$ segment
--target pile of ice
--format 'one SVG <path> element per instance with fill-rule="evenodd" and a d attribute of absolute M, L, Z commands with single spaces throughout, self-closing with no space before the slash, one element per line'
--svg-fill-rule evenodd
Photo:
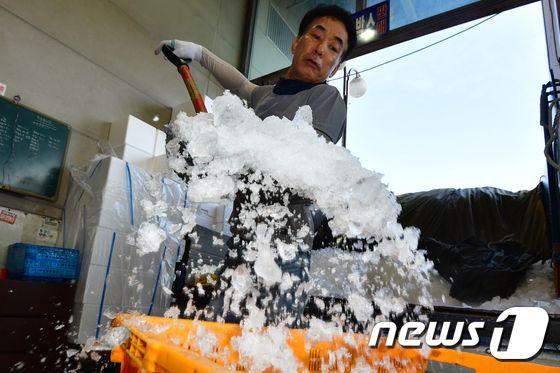
<path fill-rule="evenodd" d="M 362 167 L 358 159 L 346 149 L 326 142 L 313 130 L 311 109 L 307 106 L 300 108 L 293 121 L 272 116 L 262 121 L 235 96 L 227 93 L 214 101 L 214 114 L 201 113 L 192 118 L 181 112 L 172 126 L 175 141 L 168 146 L 171 152 L 170 165 L 177 173 L 191 175 L 188 187 L 190 200 L 196 202 L 218 201 L 224 198 L 233 199 L 237 190 L 243 187 L 240 177 L 250 170 L 256 170 L 264 175 L 264 182 L 251 184 L 250 188 L 272 188 L 274 182 L 314 201 L 319 209 L 330 219 L 329 225 L 335 235 L 364 238 L 377 241 L 376 249 L 365 259 L 394 267 L 393 274 L 400 279 L 395 283 L 387 272 L 386 285 L 396 287 L 391 291 L 395 297 L 406 291 L 406 286 L 411 283 L 428 284 L 430 265 L 416 249 L 419 232 L 416 228 L 403 228 L 397 221 L 400 209 L 395 197 L 381 181 L 382 175 Z M 255 261 L 271 263 L 274 256 L 290 250 L 283 250 L 281 245 L 270 250 L 274 244 L 257 249 Z M 355 295 L 364 296 L 367 283 L 363 273 L 357 275 L 364 286 L 354 291 Z M 280 275 L 274 265 L 268 265 L 266 273 L 275 276 L 275 283 Z M 276 211 L 259 211 L 263 213 L 282 215 L 286 206 L 276 206 Z M 257 239 L 266 240 L 265 227 L 260 226 L 257 230 Z M 185 159 L 186 152 L 192 157 L 194 165 L 189 167 Z M 247 225 L 254 224 L 254 216 L 247 216 Z M 186 142 L 186 149 L 180 153 L 180 142 Z M 421 303 L 429 304 L 427 297 Z M 386 288 L 377 291 L 389 292 Z"/>
<path fill-rule="evenodd" d="M 365 325 L 374 317 L 373 301 L 384 315 L 403 312 L 409 292 L 417 292 L 420 305 L 431 306 L 430 297 L 425 290 L 430 281 L 431 265 L 417 249 L 419 231 L 414 228 L 403 228 L 397 221 L 400 209 L 395 197 L 381 181 L 382 175 L 362 167 L 358 159 L 345 149 L 326 142 L 313 130 L 311 109 L 305 106 L 299 109 L 292 121 L 285 118 L 271 117 L 261 120 L 237 97 L 227 93 L 214 101 L 214 114 L 201 113 L 192 118 L 181 112 L 172 125 L 174 138 L 168 145 L 170 167 L 179 175 L 188 175 L 188 202 L 215 202 L 225 199 L 233 200 L 239 190 L 246 193 L 247 199 L 239 214 L 239 226 L 244 236 L 235 239 L 244 239 L 242 255 L 245 263 L 225 271 L 223 276 L 224 309 L 214 316 L 219 320 L 229 312 L 242 317 L 243 334 L 235 342 L 241 356 L 249 359 L 253 367 L 294 368 L 295 361 L 285 347 L 286 331 L 283 326 L 294 326 L 294 315 L 284 314 L 270 322 L 268 310 L 274 307 L 275 298 L 262 289 L 275 289 L 274 294 L 282 296 L 296 308 L 302 309 L 301 304 L 312 285 L 299 276 L 282 270 L 283 264 L 294 260 L 310 249 L 312 240 L 309 223 L 290 208 L 290 196 L 296 195 L 311 200 L 327 217 L 334 236 L 358 239 L 359 249 L 370 248 L 358 255 L 362 262 L 375 265 L 379 270 L 374 276 L 378 281 L 373 285 L 369 280 L 370 273 L 355 265 L 342 281 L 352 284 L 343 296 L 359 322 Z M 308 326 L 310 337 L 331 337 L 340 332 L 340 324 L 310 319 L 299 325 Z M 145 252 L 153 250 L 148 242 L 159 241 L 158 232 L 148 225 L 135 238 Z M 178 235 L 192 230 L 194 213 L 187 208 L 183 213 L 185 225 L 177 228 Z M 165 206 L 145 205 L 145 209 L 156 216 L 164 213 Z M 330 258 L 336 262 L 346 254 L 338 252 Z M 273 202 L 260 199 L 264 196 L 276 196 Z"/>
<path fill-rule="evenodd" d="M 179 114 L 172 128 L 176 138 L 175 146 L 170 146 L 176 156 L 170 160 L 170 165 L 175 172 L 204 176 L 195 178 L 189 182 L 189 200 L 201 202 L 217 201 L 227 196 L 233 197 L 238 185 L 237 175 L 245 174 L 248 169 L 258 170 L 299 194 L 312 199 L 331 220 L 330 226 L 336 236 L 342 234 L 351 237 L 404 237 L 402 245 L 386 250 L 386 254 L 397 257 L 404 262 L 413 260 L 418 232 L 414 229 L 404 229 L 396 222 L 401 209 L 394 196 L 381 181 L 382 175 L 363 168 L 358 159 L 345 149 L 326 142 L 319 137 L 311 125 L 312 119 L 311 109 L 307 106 L 300 108 L 293 121 L 272 116 L 262 121 L 235 96 L 227 94 L 215 100 L 214 114 L 202 113 L 190 118 L 184 113 Z M 195 162 L 194 167 L 187 167 L 185 157 L 178 153 L 178 140 L 188 141 L 187 151 Z"/>

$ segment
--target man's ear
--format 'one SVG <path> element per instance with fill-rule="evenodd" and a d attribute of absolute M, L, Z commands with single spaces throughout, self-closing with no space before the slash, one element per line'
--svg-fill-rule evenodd
<path fill-rule="evenodd" d="M 297 36 L 292 40 L 291 47 L 291 51 L 292 55 L 295 55 L 295 51 L 298 43 L 299 41 L 299 36 Z"/>

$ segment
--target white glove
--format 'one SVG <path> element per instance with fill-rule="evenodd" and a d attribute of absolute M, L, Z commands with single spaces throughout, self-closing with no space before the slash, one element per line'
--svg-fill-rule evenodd
<path fill-rule="evenodd" d="M 190 59 L 195 61 L 200 62 L 202 55 L 202 46 L 191 42 L 186 41 L 174 40 L 165 40 L 161 41 L 157 47 L 154 52 L 157 56 L 161 51 L 163 46 L 166 45 L 170 47 L 178 57 L 185 59 Z"/>

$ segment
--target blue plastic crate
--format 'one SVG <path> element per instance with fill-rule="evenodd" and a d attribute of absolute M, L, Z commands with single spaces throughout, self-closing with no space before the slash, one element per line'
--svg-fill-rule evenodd
<path fill-rule="evenodd" d="M 15 279 L 62 280 L 73 280 L 78 278 L 79 265 L 79 252 L 75 249 L 34 245 L 22 243 L 16 243 L 9 246 L 8 251 L 7 266 L 8 278 Z"/>

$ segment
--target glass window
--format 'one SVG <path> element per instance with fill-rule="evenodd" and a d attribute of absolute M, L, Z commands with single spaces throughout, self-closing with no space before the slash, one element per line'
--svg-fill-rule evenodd
<path fill-rule="evenodd" d="M 464 6 L 479 1 L 477 0 L 390 0 L 389 2 L 390 16 L 389 29 L 393 30 L 406 25 Z M 376 4 L 380 2 L 379 0 L 368 0 L 367 5 L 368 7 Z"/>
<path fill-rule="evenodd" d="M 355 5 L 361 1 L 351 0 L 262 0 L 258 3 L 253 35 L 252 47 L 248 75 L 249 79 L 257 78 L 282 69 L 288 67 L 291 62 L 290 46 L 293 39 L 297 34 L 299 23 L 306 12 L 319 4 L 334 4 L 342 7 L 352 13 L 359 11 Z M 389 0 L 390 9 L 389 30 L 394 30 L 398 28 L 469 4 L 478 2 L 480 0 Z M 380 0 L 367 0 L 366 7 L 380 3 Z"/>
<path fill-rule="evenodd" d="M 369 86 L 365 95 L 359 98 L 349 97 L 347 147 L 367 168 L 377 170 L 385 175 L 384 180 L 396 194 L 441 188 L 461 188 L 490 186 L 515 191 L 535 188 L 545 170 L 543 130 L 539 123 L 539 100 L 541 85 L 549 81 L 546 45 L 540 1 L 504 12 L 468 31 L 427 49 L 361 74 Z M 362 56 L 347 62 L 347 67 L 360 71 L 411 52 L 458 32 L 480 21 L 478 20 L 441 31 Z M 342 90 L 342 79 L 330 82 Z M 343 76 L 340 72 L 334 78 Z"/>

